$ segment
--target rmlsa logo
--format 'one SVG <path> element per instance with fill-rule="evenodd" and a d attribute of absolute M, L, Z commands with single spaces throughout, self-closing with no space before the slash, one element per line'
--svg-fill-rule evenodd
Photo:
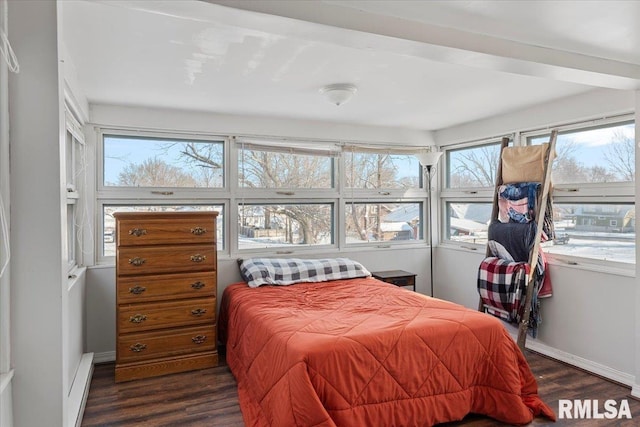
<path fill-rule="evenodd" d="M 626 399 L 620 401 L 620 405 L 616 400 L 605 400 L 601 407 L 599 400 L 589 400 L 577 399 L 573 400 L 563 399 L 559 399 L 559 419 L 619 419 L 624 418 L 631 419 L 632 417 L 628 401 Z"/>

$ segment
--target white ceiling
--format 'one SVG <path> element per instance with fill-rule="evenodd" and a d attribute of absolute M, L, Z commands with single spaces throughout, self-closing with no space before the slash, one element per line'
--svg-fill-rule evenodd
<path fill-rule="evenodd" d="M 268 116 L 433 130 L 441 129 L 603 87 L 618 90 L 640 89 L 640 1 L 208 1 L 62 1 L 63 42 L 74 64 L 81 89 L 91 103 L 149 106 L 256 116 Z M 353 100 L 337 108 L 319 95 L 319 88 L 331 83 L 354 83 L 359 89 Z"/>

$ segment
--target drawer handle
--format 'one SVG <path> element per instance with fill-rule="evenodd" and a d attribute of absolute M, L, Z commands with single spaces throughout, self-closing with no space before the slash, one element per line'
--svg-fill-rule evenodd
<path fill-rule="evenodd" d="M 193 283 L 192 282 L 191 287 L 194 289 L 203 289 L 201 288 L 205 287 L 205 283 L 198 281 Z"/>
<path fill-rule="evenodd" d="M 146 261 L 144 258 L 136 257 L 135 258 L 129 259 L 129 263 L 135 266 L 139 266 L 143 265 Z"/>
<path fill-rule="evenodd" d="M 191 310 L 191 314 L 198 317 L 204 315 L 207 311 L 206 309 L 198 308 L 196 309 Z"/>
<path fill-rule="evenodd" d="M 129 235 L 132 235 L 138 237 L 142 236 L 147 234 L 147 230 L 143 228 L 134 228 L 130 230 L 129 231 Z"/>
<path fill-rule="evenodd" d="M 198 335 L 194 337 L 192 337 L 192 341 L 196 344 L 201 344 L 205 342 L 207 338 L 207 336 L 205 335 Z"/>
<path fill-rule="evenodd" d="M 142 314 L 137 314 L 135 315 L 130 317 L 129 322 L 139 324 L 147 320 L 147 316 Z"/>
<path fill-rule="evenodd" d="M 202 227 L 195 227 L 190 229 L 191 233 L 195 235 L 202 235 L 206 233 L 207 232 L 206 228 Z"/>
<path fill-rule="evenodd" d="M 139 295 L 146 291 L 146 287 L 140 286 L 136 286 L 132 288 L 129 288 L 129 292 L 136 295 Z"/>
<path fill-rule="evenodd" d="M 138 353 L 146 349 L 148 345 L 140 343 L 137 343 L 131 346 L 130 347 L 130 351 Z"/>
<path fill-rule="evenodd" d="M 191 261 L 196 262 L 198 263 L 203 261 L 206 260 L 206 255 L 196 254 L 197 255 L 193 255 L 190 257 Z"/>

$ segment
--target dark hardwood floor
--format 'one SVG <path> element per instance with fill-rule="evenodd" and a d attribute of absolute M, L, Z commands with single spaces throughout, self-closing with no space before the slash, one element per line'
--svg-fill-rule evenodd
<path fill-rule="evenodd" d="M 114 363 L 97 365 L 94 372 L 82 426 L 199 426 L 244 426 L 238 402 L 235 379 L 222 359 L 221 365 L 215 368 L 115 384 L 114 379 Z M 527 351 L 526 356 L 538 382 L 539 393 L 545 402 L 558 414 L 559 399 L 598 399 L 600 403 L 600 413 L 604 412 L 603 405 L 605 400 L 612 399 L 619 403 L 625 398 L 628 402 L 634 419 L 588 420 L 563 419 L 553 423 L 538 417 L 529 425 L 536 426 L 550 425 L 561 426 L 640 426 L 640 402 L 629 397 L 630 389 L 540 355 Z M 503 426 L 503 424 L 486 417 L 472 415 L 459 422 L 443 424 L 442 426 Z"/>

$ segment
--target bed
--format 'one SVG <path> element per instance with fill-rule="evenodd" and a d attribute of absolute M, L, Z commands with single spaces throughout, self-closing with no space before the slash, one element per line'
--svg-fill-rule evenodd
<path fill-rule="evenodd" d="M 245 424 L 250 426 L 428 426 L 443 422 L 459 420 L 469 413 L 483 414 L 509 424 L 526 424 L 539 414 L 555 420 L 554 412 L 538 397 L 536 382 L 523 355 L 498 319 L 486 314 L 400 288 L 365 275 L 361 277 L 315 282 L 304 281 L 286 286 L 248 286 L 247 281 L 228 285 L 223 294 L 218 322 L 220 339 L 226 346 L 226 360 L 238 383 L 239 400 Z"/>

